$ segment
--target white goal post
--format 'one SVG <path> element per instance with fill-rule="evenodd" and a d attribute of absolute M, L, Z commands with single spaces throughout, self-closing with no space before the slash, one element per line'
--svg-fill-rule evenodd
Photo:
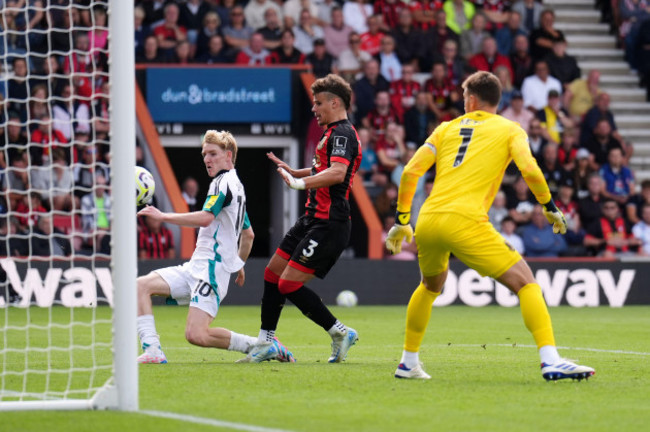
<path fill-rule="evenodd" d="M 106 144 L 110 153 L 110 191 L 112 206 L 110 214 L 110 261 L 111 279 L 94 242 L 86 265 L 76 269 L 78 256 L 74 252 L 62 259 L 32 256 L 33 245 L 26 257 L 6 253 L 0 258 L 1 272 L 8 274 L 0 289 L 0 411 L 19 410 L 64 410 L 109 409 L 128 411 L 138 411 L 138 348 L 136 326 L 137 305 L 136 280 L 137 274 L 135 180 L 134 176 L 136 135 L 133 0 L 91 0 L 90 6 L 54 5 L 47 0 L 26 3 L 31 10 L 13 11 L 0 8 L 0 27 L 2 62 L 0 72 L 9 69 L 10 43 L 23 37 L 27 49 L 13 55 L 40 63 L 48 60 L 52 53 L 62 60 L 76 52 L 75 33 L 92 31 L 95 27 L 94 8 L 107 6 L 108 26 L 108 74 L 110 86 L 109 130 Z M 74 12 L 88 15 L 93 25 L 69 29 L 70 50 L 66 52 L 36 50 L 31 44 L 30 31 L 51 48 L 53 36 L 49 15 L 44 15 L 42 28 L 23 31 L 8 20 L 7 13 L 48 14 L 53 10 L 71 20 Z M 52 295 L 49 305 L 44 302 L 52 276 L 58 276 L 56 285 L 68 284 L 67 301 L 84 307 L 67 306 L 62 288 L 61 299 Z M 19 120 L 31 147 L 32 131 L 44 124 L 28 110 L 26 119 Z M 10 93 L 1 104 L 3 127 L 9 123 L 7 103 L 31 104 L 35 97 L 27 93 L 27 99 L 13 99 Z M 91 302 L 79 297 L 82 281 L 91 276 L 93 292 Z M 69 214 L 71 220 L 80 209 L 56 211 L 52 205 L 45 218 L 64 217 Z M 0 153 L 17 148 L 7 136 L 1 136 L 5 141 Z M 13 171 L 29 175 L 33 167 L 31 157 L 26 166 Z M 91 132 L 90 140 L 77 147 L 83 149 L 94 147 L 95 132 Z M 9 300 L 9 284 L 20 295 L 13 305 Z M 52 106 L 58 101 L 50 85 L 47 103 Z M 56 77 L 60 82 L 74 79 L 59 72 L 44 79 Z M 35 235 L 31 225 L 23 239 L 29 244 Z M 64 148 L 72 152 L 78 144 L 73 137 Z M 2 240 L 8 251 L 12 246 L 10 235 L 5 234 Z M 102 299 L 93 291 L 101 284 L 105 294 Z M 92 96 L 78 98 L 90 106 L 95 100 Z M 6 220 L 18 214 L 9 204 Z M 96 70 L 83 75 L 94 83 Z M 38 78 L 32 69 L 28 71 L 27 81 Z M 23 194 L 30 196 L 35 191 L 31 183 Z M 97 300 L 110 304 L 98 312 Z M 24 276 L 17 274 L 16 265 L 27 269 Z M 30 203 L 27 216 L 38 218 Z M 60 235 L 72 243 L 76 236 L 72 234 Z M 99 185 L 94 182 L 87 192 L 94 193 Z M 40 274 L 38 268 L 47 268 L 47 276 Z M 7 196 L 14 189 L 7 185 Z M 65 322 L 55 321 L 62 314 Z M 62 370 L 61 364 L 69 366 L 69 370 Z M 54 251 L 53 240 L 48 239 L 50 246 Z M 54 156 L 50 149 L 50 165 Z M 38 169 L 47 167 L 45 161 Z M 80 381 L 84 387 L 76 389 Z"/>

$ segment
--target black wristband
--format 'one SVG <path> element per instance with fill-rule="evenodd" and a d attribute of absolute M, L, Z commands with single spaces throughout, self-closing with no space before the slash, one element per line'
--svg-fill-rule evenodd
<path fill-rule="evenodd" d="M 542 205 L 547 212 L 558 212 L 558 209 L 552 198 L 551 199 L 548 203 Z"/>
<path fill-rule="evenodd" d="M 396 214 L 395 218 L 396 224 L 401 225 L 405 225 L 409 224 L 410 220 L 410 212 L 404 212 L 404 213 L 397 211 Z"/>

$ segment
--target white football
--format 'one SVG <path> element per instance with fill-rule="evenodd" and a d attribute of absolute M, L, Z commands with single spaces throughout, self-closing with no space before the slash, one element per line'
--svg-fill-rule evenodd
<path fill-rule="evenodd" d="M 357 297 L 355 293 L 349 290 L 344 290 L 339 293 L 336 298 L 336 302 L 338 306 L 345 307 L 352 307 L 356 306 L 358 301 Z"/>
<path fill-rule="evenodd" d="M 136 193 L 136 203 L 138 207 L 148 204 L 153 198 L 155 191 L 155 181 L 151 173 L 146 169 L 136 165 L 135 171 Z"/>

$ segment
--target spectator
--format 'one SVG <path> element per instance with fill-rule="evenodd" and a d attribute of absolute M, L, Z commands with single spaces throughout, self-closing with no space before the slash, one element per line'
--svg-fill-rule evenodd
<path fill-rule="evenodd" d="M 569 113 L 576 122 L 580 122 L 585 114 L 594 104 L 597 97 L 601 92 L 599 87 L 600 73 L 596 68 L 588 72 L 587 79 L 578 78 L 565 87 L 564 102 L 564 106 L 568 108 Z"/>
<path fill-rule="evenodd" d="M 586 112 L 581 125 L 581 143 L 584 145 L 592 139 L 594 130 L 601 119 L 606 119 L 611 127 L 612 135 L 621 145 L 624 142 L 622 137 L 618 132 L 614 116 L 610 109 L 610 97 L 608 93 L 601 93 L 596 96 L 594 106 L 592 107 Z"/>
<path fill-rule="evenodd" d="M 27 78 L 28 72 L 28 68 L 26 59 L 22 57 L 14 57 L 12 62 L 13 70 L 13 76 L 7 81 L 7 99 L 11 99 L 7 103 L 7 108 L 16 112 L 19 114 L 22 121 L 26 121 L 27 114 L 28 86 L 28 82 Z"/>
<path fill-rule="evenodd" d="M 380 52 L 381 46 L 381 42 L 385 34 L 380 29 L 380 16 L 373 15 L 373 16 L 368 17 L 367 22 L 368 31 L 360 34 L 361 42 L 361 49 L 374 56 Z"/>
<path fill-rule="evenodd" d="M 381 192 L 379 194 L 374 201 L 375 209 L 378 215 L 385 214 L 394 214 L 396 210 L 396 202 L 398 191 L 398 186 L 388 180 Z"/>
<path fill-rule="evenodd" d="M 547 105 L 542 109 L 537 111 L 536 116 L 540 121 L 542 128 L 542 134 L 544 138 L 555 143 L 560 143 L 564 130 L 575 127 L 573 121 L 566 110 L 561 105 L 559 93 L 555 90 L 550 90 L 548 94 Z"/>
<path fill-rule="evenodd" d="M 404 116 L 404 125 L 406 133 L 406 142 L 414 142 L 418 145 L 422 145 L 430 134 L 437 122 L 436 114 L 430 109 L 429 105 L 428 94 L 421 92 L 416 95 L 414 106 L 407 111 Z"/>
<path fill-rule="evenodd" d="M 360 36 L 355 32 L 351 32 L 349 36 L 349 48 L 343 51 L 338 58 L 338 69 L 342 76 L 348 81 L 353 82 L 356 80 L 356 76 L 372 58 L 370 54 L 360 49 Z"/>
<path fill-rule="evenodd" d="M 605 198 L 602 202 L 602 212 L 603 216 L 599 218 L 587 227 L 584 243 L 595 255 L 610 258 L 618 258 L 624 256 L 633 254 L 633 250 L 636 250 L 641 243 L 641 241 L 633 236 L 630 224 L 620 215 L 619 206 L 614 199 Z"/>
<path fill-rule="evenodd" d="M 483 71 L 494 72 L 497 67 L 504 66 L 509 70 L 511 76 L 513 76 L 513 70 L 509 58 L 498 53 L 495 39 L 491 37 L 487 37 L 482 40 L 481 47 L 481 51 L 470 58 L 469 65 L 475 69 Z"/>
<path fill-rule="evenodd" d="M 584 246 L 584 231 L 581 226 L 578 205 L 574 198 L 575 193 L 574 186 L 574 182 L 572 176 L 566 176 L 560 183 L 559 188 L 555 202 L 557 206 L 563 213 L 567 222 L 567 231 L 565 235 L 565 239 L 567 243 L 568 249 L 565 255 L 572 256 L 581 256 L 586 255 L 586 250 Z"/>
<path fill-rule="evenodd" d="M 578 65 L 575 57 L 566 54 L 567 43 L 563 36 L 562 38 L 554 40 L 552 44 L 552 51 L 545 59 L 549 67 L 549 71 L 552 76 L 558 79 L 564 88 L 577 79 L 581 78 L 581 71 Z"/>
<path fill-rule="evenodd" d="M 162 51 L 162 54 L 165 59 L 169 59 L 173 58 L 174 53 L 176 46 L 179 42 L 187 40 L 187 29 L 179 24 L 179 14 L 180 14 L 178 5 L 174 3 L 167 3 L 164 7 L 164 21 L 153 29 L 153 34 L 157 37 L 159 49 Z"/>
<path fill-rule="evenodd" d="M 92 9 L 93 17 L 93 29 L 88 33 L 90 48 L 90 54 L 95 57 L 96 60 L 108 54 L 108 35 L 107 14 L 106 9 L 102 6 L 97 6 Z"/>
<path fill-rule="evenodd" d="M 389 92 L 385 91 L 378 91 L 375 96 L 375 106 L 362 121 L 363 126 L 371 130 L 374 139 L 380 139 L 386 131 L 388 124 L 393 123 L 399 123 L 399 117 L 391 102 Z"/>
<path fill-rule="evenodd" d="M 578 200 L 585 198 L 589 195 L 588 186 L 590 176 L 593 172 L 590 163 L 591 154 L 584 148 L 579 148 L 576 154 L 575 161 L 575 166 L 572 171 L 573 175 L 576 194 Z"/>
<path fill-rule="evenodd" d="M 405 167 L 413 157 L 417 149 L 417 145 L 414 143 L 408 143 L 405 147 L 405 152 L 401 155 L 400 162 L 393 170 L 391 174 L 391 182 L 397 185 L 399 184 Z M 421 176 L 417 181 L 411 209 L 414 223 L 417 219 L 418 214 L 421 207 L 428 195 L 426 193 L 425 188 L 425 184 L 427 176 Z"/>
<path fill-rule="evenodd" d="M 640 244 L 638 251 L 639 255 L 650 256 L 650 203 L 645 203 L 641 209 L 641 219 L 633 225 L 632 230 L 633 237 L 639 240 Z"/>
<path fill-rule="evenodd" d="M 270 52 L 264 48 L 264 40 L 262 35 L 256 32 L 251 35 L 249 46 L 243 48 L 237 55 L 235 62 L 236 64 L 247 65 L 252 65 L 259 66 L 271 64 L 270 56 Z M 277 49 L 283 49 L 281 47 Z"/>
<path fill-rule="evenodd" d="M 10 164 L 11 160 L 17 157 L 22 157 L 27 148 L 27 136 L 21 124 L 20 116 L 15 111 L 9 111 L 8 116 L 5 137 L 1 137 L 2 141 L 0 141 L 0 150 L 5 146 L 5 141 L 8 145 L 7 148 L 0 152 L 0 154 L 8 159 L 4 160 L 5 164 Z M 30 157 L 34 158 L 39 156 L 42 152 L 34 146 L 29 148 L 30 152 Z M 6 168 L 4 165 L 2 168 Z"/>
<path fill-rule="evenodd" d="M 637 41 L 639 52 L 638 56 L 639 60 L 638 70 L 641 80 L 640 85 L 647 88 L 646 96 L 646 100 L 650 101 L 650 20 L 646 20 L 640 23 L 639 34 Z"/>
<path fill-rule="evenodd" d="M 554 28 L 555 14 L 552 9 L 545 9 L 540 16 L 540 27 L 531 32 L 530 37 L 530 45 L 531 55 L 534 60 L 540 60 L 545 58 L 552 53 L 553 43 L 556 41 L 563 40 L 564 36 L 562 32 Z"/>
<path fill-rule="evenodd" d="M 50 115 L 47 113 L 41 115 L 38 119 L 38 127 L 31 135 L 30 144 L 39 148 L 42 153 L 42 160 L 32 160 L 32 164 L 37 165 L 49 164 L 50 160 L 50 156 L 53 149 L 62 148 L 68 141 L 60 130 L 56 129 L 53 123 Z"/>
<path fill-rule="evenodd" d="M 583 145 L 593 156 L 591 163 L 593 169 L 600 169 L 601 166 L 607 162 L 608 155 L 611 149 L 616 148 L 622 149 L 620 142 L 614 138 L 610 124 L 607 119 L 603 118 L 598 122 L 593 130 L 592 138 Z"/>
<path fill-rule="evenodd" d="M 481 13 L 485 14 L 488 21 L 487 24 L 486 29 L 492 33 L 501 28 L 507 21 L 510 14 L 511 4 L 510 0 L 474 0 L 474 3 L 478 9 L 482 9 Z"/>
<path fill-rule="evenodd" d="M 603 181 L 598 173 L 592 173 L 588 179 L 588 196 L 578 201 L 578 206 L 580 217 L 581 225 L 586 228 L 590 227 L 594 222 L 598 221 L 602 214 L 601 206 L 606 197 L 603 194 Z"/>
<path fill-rule="evenodd" d="M 438 57 L 438 61 L 442 61 L 445 65 L 447 77 L 454 86 L 459 85 L 466 72 L 466 63 L 463 58 L 457 55 L 458 45 L 455 40 L 449 39 L 444 44 L 442 51 L 442 57 Z M 433 68 L 433 63 L 430 64 Z"/>
<path fill-rule="evenodd" d="M 577 160 L 577 155 L 579 150 L 578 143 L 577 129 L 573 128 L 567 128 L 562 137 L 560 145 L 558 149 L 558 160 L 564 170 L 568 172 L 573 171 L 576 166 Z"/>
<path fill-rule="evenodd" d="M 324 31 L 320 26 L 314 23 L 314 19 L 308 9 L 303 9 L 300 13 L 298 24 L 293 29 L 296 39 L 295 44 L 296 48 L 306 55 L 312 54 L 314 47 L 314 40 L 321 39 L 324 37 Z"/>
<path fill-rule="evenodd" d="M 315 2 L 317 3 L 318 11 L 317 18 L 320 22 L 322 26 L 326 26 L 332 23 L 332 11 L 336 8 L 340 8 L 339 3 L 335 0 L 322 0 L 319 2 Z M 341 16 L 342 19 L 342 13 Z"/>
<path fill-rule="evenodd" d="M 227 51 L 224 45 L 223 37 L 216 34 L 211 36 L 209 42 L 208 51 L 203 54 L 197 58 L 197 62 L 201 63 L 210 64 L 215 64 L 232 63 L 233 61 L 232 57 Z"/>
<path fill-rule="evenodd" d="M 501 231 L 502 221 L 507 217 L 509 217 L 509 212 L 506 206 L 506 194 L 501 190 L 499 190 L 496 195 L 488 212 L 488 217 L 490 222 L 494 227 L 497 231 Z"/>
<path fill-rule="evenodd" d="M 42 212 L 38 218 L 31 239 L 31 256 L 45 256 L 49 257 L 62 256 L 69 256 L 73 250 L 70 241 L 61 230 L 53 226 L 53 222 L 52 217 Z"/>
<path fill-rule="evenodd" d="M 152 25 L 157 22 L 162 20 L 164 15 L 163 7 L 166 3 L 163 1 L 157 1 L 141 1 L 139 7 L 143 8 L 145 12 L 145 18 L 144 23 L 148 25 Z M 65 16 L 66 14 L 62 14 Z"/>
<path fill-rule="evenodd" d="M 179 23 L 186 28 L 188 42 L 193 46 L 197 46 L 199 33 L 204 29 L 206 24 L 205 19 L 208 13 L 213 13 L 209 4 L 203 0 L 188 0 L 180 6 Z"/>
<path fill-rule="evenodd" d="M 372 140 L 372 133 L 368 128 L 360 127 L 358 133 L 361 144 L 362 152 L 362 157 L 359 168 L 358 173 L 363 180 L 366 187 L 377 185 L 376 178 L 376 174 L 379 168 L 379 164 Z M 381 178 L 385 181 L 387 177 L 383 176 Z"/>
<path fill-rule="evenodd" d="M 45 85 L 41 84 L 31 85 L 31 93 L 28 104 L 29 108 L 28 113 L 28 121 L 33 121 L 43 115 L 50 113 L 50 107 L 48 103 L 47 96 L 47 89 Z M 33 127 L 36 125 L 30 125 Z"/>
<path fill-rule="evenodd" d="M 511 11 L 508 18 L 506 25 L 496 31 L 495 36 L 498 51 L 501 55 L 510 56 L 514 51 L 514 40 L 519 35 L 527 37 L 527 33 L 521 28 L 521 14 L 515 11 Z"/>
<path fill-rule="evenodd" d="M 416 95 L 420 92 L 421 88 L 420 83 L 414 79 L 414 74 L 415 70 L 413 66 L 409 64 L 405 64 L 402 68 L 401 73 L 402 78 L 391 82 L 390 87 L 391 102 L 401 119 L 404 117 L 404 113 L 414 105 Z"/>
<path fill-rule="evenodd" d="M 48 204 L 48 207 L 55 211 L 70 211 L 72 208 L 72 196 L 71 192 L 74 186 L 73 175 L 70 165 L 67 161 L 65 151 L 60 148 L 52 150 L 52 163 L 48 166 L 38 167 L 32 166 L 30 169 L 30 184 L 33 190 L 41 195 L 42 199 Z"/>
<path fill-rule="evenodd" d="M 379 170 L 389 178 L 392 172 L 400 163 L 402 155 L 406 152 L 404 140 L 404 131 L 402 127 L 392 121 L 386 127 L 386 132 L 377 139 L 375 148 L 379 162 Z"/>
<path fill-rule="evenodd" d="M 550 190 L 553 195 L 558 192 L 560 182 L 569 175 L 564 170 L 560 164 L 557 157 L 558 153 L 558 147 L 557 143 L 549 142 L 544 147 L 542 151 L 542 157 L 540 161 L 540 167 L 548 184 Z"/>
<path fill-rule="evenodd" d="M 176 258 L 176 252 L 174 246 L 174 240 L 172 232 L 160 221 L 143 215 L 144 223 L 138 234 L 138 255 L 140 259 L 172 259 Z"/>
<path fill-rule="evenodd" d="M 237 0 L 222 0 L 213 8 L 219 16 L 220 21 L 223 26 L 227 26 L 231 24 L 231 12 L 233 8 L 237 6 Z"/>
<path fill-rule="evenodd" d="M 446 0 L 443 5 L 443 9 L 446 14 L 446 23 L 448 27 L 458 35 L 460 35 L 462 31 L 469 28 L 472 19 L 476 12 L 474 4 L 466 0 Z"/>
<path fill-rule="evenodd" d="M 315 1 L 309 0 L 286 0 L 283 5 L 283 14 L 285 18 L 289 18 L 296 24 L 300 21 L 303 12 L 307 11 L 310 19 L 310 24 L 316 24 L 317 18 L 319 13 L 319 9 Z"/>
<path fill-rule="evenodd" d="M 527 257 L 558 257 L 560 253 L 564 252 L 567 248 L 566 242 L 562 235 L 553 233 L 553 227 L 549 224 L 544 215 L 541 205 L 536 204 L 532 211 L 531 222 L 522 228 L 522 238 Z"/>
<path fill-rule="evenodd" d="M 450 70 L 450 75 L 453 75 L 454 84 L 459 84 L 464 72 L 464 59 L 459 54 L 459 35 L 454 32 L 447 24 L 447 14 L 444 9 L 440 9 L 435 12 L 436 21 L 436 25 L 428 30 L 424 35 L 424 44 L 422 54 L 420 60 L 420 70 L 424 71 L 431 69 L 433 61 L 438 58 L 441 52 L 449 69 L 451 62 L 458 62 L 461 67 L 457 69 Z M 452 47 L 448 45 L 448 41 L 454 41 L 452 53 Z"/>
<path fill-rule="evenodd" d="M 367 4 L 366 0 L 347 0 L 343 5 L 342 11 L 345 25 L 347 25 L 360 35 L 368 31 L 367 18 L 373 14 L 373 5 Z"/>
<path fill-rule="evenodd" d="M 197 199 L 199 190 L 199 185 L 196 179 L 192 177 L 187 177 L 184 181 L 182 185 L 182 196 L 184 200 L 188 206 L 189 212 L 200 210 L 200 204 Z"/>
<path fill-rule="evenodd" d="M 282 30 L 283 30 L 280 24 L 280 19 L 275 8 L 268 8 L 265 12 L 264 17 L 266 25 L 257 31 L 262 34 L 264 39 L 264 47 L 269 50 L 277 49 L 281 44 Z"/>
<path fill-rule="evenodd" d="M 351 45 L 350 41 L 351 34 L 354 30 L 349 26 L 344 23 L 342 8 L 336 6 L 331 9 L 331 22 L 323 29 L 327 52 L 334 57 L 338 59 L 342 52 L 348 49 Z M 357 38 L 359 38 L 357 33 Z"/>
<path fill-rule="evenodd" d="M 296 48 L 294 47 L 295 37 L 293 31 L 289 29 L 286 29 L 282 31 L 281 46 L 272 51 L 270 55 L 270 64 L 305 64 L 305 55 Z"/>
<path fill-rule="evenodd" d="M 376 57 L 380 64 L 380 73 L 390 82 L 397 81 L 402 78 L 402 66 L 398 57 L 395 51 L 395 42 L 392 36 L 386 34 L 381 41 L 381 50 Z"/>
<path fill-rule="evenodd" d="M 62 133 L 65 142 L 74 140 L 75 130 L 90 133 L 91 126 L 90 123 L 90 113 L 88 105 L 80 102 L 78 98 L 74 97 L 70 84 L 64 84 L 60 90 L 60 94 L 57 94 L 58 98 L 56 98 L 52 109 L 53 127 Z"/>
<path fill-rule="evenodd" d="M 103 175 L 99 174 L 95 176 L 94 193 L 89 193 L 84 195 L 81 200 L 81 214 L 82 228 L 85 235 L 85 248 L 91 252 L 96 252 L 104 254 L 110 254 L 111 202 L 111 198 L 106 179 Z"/>
<path fill-rule="evenodd" d="M 510 106 L 504 109 L 501 113 L 502 116 L 510 120 L 517 122 L 524 130 L 529 131 L 531 122 L 535 116 L 530 110 L 524 108 L 523 97 L 518 90 L 513 90 L 511 99 Z"/>
<path fill-rule="evenodd" d="M 511 216 L 506 216 L 501 223 L 501 234 L 509 245 L 515 250 L 522 255 L 526 254 L 525 253 L 525 249 L 523 241 L 521 237 L 515 232 L 517 225 Z"/>
<path fill-rule="evenodd" d="M 143 52 L 136 56 L 136 63 L 161 63 L 166 61 L 160 52 L 158 45 L 158 41 L 157 37 L 153 35 L 150 35 L 145 38 L 144 43 Z"/>
<path fill-rule="evenodd" d="M 192 51 L 190 43 L 187 41 L 179 41 L 174 51 L 174 55 L 170 63 L 174 63 L 180 65 L 188 65 L 191 61 L 191 51 Z"/>
<path fill-rule="evenodd" d="M 373 14 L 380 16 L 386 31 L 390 31 L 398 26 L 399 16 L 402 10 L 408 10 L 408 9 L 405 3 L 400 0 L 379 0 L 374 2 L 374 7 Z"/>
<path fill-rule="evenodd" d="M 400 61 L 404 65 L 409 64 L 416 67 L 419 58 L 422 54 L 423 38 L 422 32 L 413 24 L 413 19 L 411 11 L 407 8 L 403 8 L 399 13 L 398 25 L 390 32 L 396 44 L 396 53 Z"/>
<path fill-rule="evenodd" d="M 30 79 L 30 85 L 33 90 L 37 86 L 44 86 L 46 90 L 46 94 L 49 95 L 57 94 L 63 85 L 69 82 L 69 77 L 63 75 L 60 70 L 59 56 L 52 54 L 45 58 L 41 69 L 38 74 L 33 74 L 34 78 Z"/>
<path fill-rule="evenodd" d="M 545 107 L 548 103 L 548 95 L 551 90 L 556 90 L 560 95 L 562 91 L 562 85 L 557 79 L 549 75 L 549 70 L 548 65 L 545 61 L 541 60 L 535 63 L 535 74 L 525 78 L 522 84 L 521 90 L 524 100 L 524 105 L 528 108 L 536 111 Z"/>
<path fill-rule="evenodd" d="M 81 198 L 87 194 L 91 193 L 94 185 L 95 177 L 95 173 L 97 166 L 97 154 L 96 147 L 90 143 L 81 151 L 80 162 L 73 165 L 74 188 L 75 204 L 74 208 L 79 208 Z"/>
<path fill-rule="evenodd" d="M 6 257 L 11 256 L 16 256 L 21 257 L 28 256 L 30 251 L 30 246 L 26 235 L 18 235 L 23 234 L 14 217 L 0 217 L 0 256 Z M 14 294 L 9 296 L 10 301 L 14 301 L 21 299 L 14 291 Z"/>
<path fill-rule="evenodd" d="M 429 107 L 436 115 L 440 121 L 448 121 L 456 117 L 458 113 L 454 109 L 454 105 L 459 102 L 461 98 L 456 88 L 447 77 L 444 63 L 435 62 L 433 66 L 431 78 L 425 82 L 424 91 L 429 97 Z"/>
<path fill-rule="evenodd" d="M 382 244 L 384 244 L 384 259 L 388 260 L 405 261 L 413 261 L 417 259 L 417 246 L 415 241 L 407 243 L 405 239 L 402 241 L 401 250 L 398 254 L 393 254 L 386 249 L 385 242 L 388 232 L 392 227 L 394 223 L 394 216 L 392 213 L 384 214 L 383 221 L 384 219 L 384 225 L 382 235 Z"/>
<path fill-rule="evenodd" d="M 513 96 L 517 92 L 520 96 L 521 94 L 519 91 L 515 89 L 512 83 L 512 79 L 511 70 L 503 64 L 494 68 L 494 73 L 500 81 L 502 90 L 497 112 L 500 113 L 505 109 L 510 106 Z M 522 105 L 523 108 L 523 102 Z"/>
<path fill-rule="evenodd" d="M 143 23 L 146 16 L 144 9 L 140 6 L 136 6 L 134 9 L 134 37 L 135 53 L 136 57 L 142 55 L 144 51 L 145 38 L 150 35 L 151 30 L 148 24 Z M 69 51 L 69 47 L 65 51 Z M 62 14 L 65 16 L 68 14 Z"/>
<path fill-rule="evenodd" d="M 436 22 L 435 13 L 442 8 L 443 0 L 437 0 L 431 1 L 429 0 L 412 0 L 407 4 L 412 14 L 414 23 L 416 27 L 424 31 L 425 31 L 435 26 Z"/>
<path fill-rule="evenodd" d="M 283 14 L 280 6 L 272 0 L 250 0 L 244 9 L 244 15 L 246 20 L 246 24 L 255 30 L 257 30 L 265 26 L 264 17 L 265 12 L 269 8 L 275 9 L 280 21 L 283 21 Z"/>
<path fill-rule="evenodd" d="M 515 2 L 512 7 L 512 12 L 518 12 L 521 16 L 521 29 L 527 34 L 531 34 L 536 29 L 540 27 L 540 20 L 543 9 L 543 5 L 535 0 L 520 0 Z"/>
<path fill-rule="evenodd" d="M 382 91 L 389 91 L 390 87 L 389 83 L 379 72 L 379 63 L 375 60 L 370 58 L 363 66 L 364 76 L 353 84 L 354 95 L 357 106 L 357 115 L 359 119 L 363 119 L 374 107 L 374 102 L 377 92 Z"/>
<path fill-rule="evenodd" d="M 460 53 L 465 59 L 470 60 L 475 55 L 481 52 L 483 40 L 491 35 L 485 30 L 487 21 L 485 16 L 481 13 L 477 13 L 472 18 L 470 28 L 462 31 L 460 35 Z"/>
<path fill-rule="evenodd" d="M 242 50 L 245 48 L 249 48 L 249 43 L 255 30 L 250 26 L 245 24 L 244 17 L 244 10 L 240 5 L 235 5 L 230 11 L 229 25 L 222 28 L 222 32 L 228 47 L 234 50 Z"/>
<path fill-rule="evenodd" d="M 326 42 L 322 39 L 316 39 L 314 42 L 314 47 L 313 52 L 306 57 L 306 63 L 310 65 L 312 73 L 318 78 L 324 77 L 330 73 L 337 73 L 337 69 L 335 65 L 335 58 L 329 54 L 326 49 Z"/>
<path fill-rule="evenodd" d="M 203 15 L 202 26 L 198 31 L 196 39 L 196 43 L 195 58 L 202 58 L 210 49 L 211 38 L 216 35 L 221 36 L 220 26 L 222 25 L 218 14 L 212 10 Z M 205 6 L 205 3 L 201 4 Z"/>
<path fill-rule="evenodd" d="M 529 126 L 528 135 L 529 139 L 529 143 L 531 150 L 532 154 L 536 159 L 540 164 L 542 159 L 543 150 L 548 144 L 548 140 L 543 137 L 542 133 L 543 127 L 542 129 L 541 123 L 536 117 L 530 121 Z"/>
<path fill-rule="evenodd" d="M 632 195 L 625 206 L 625 214 L 630 223 L 635 224 L 639 223 L 643 218 L 643 209 L 646 204 L 650 204 L 650 180 L 643 180 L 641 183 L 641 193 Z"/>
<path fill-rule="evenodd" d="M 532 74 L 533 66 L 533 60 L 529 53 L 529 45 L 528 38 L 523 35 L 517 35 L 514 39 L 514 46 L 513 51 L 510 55 L 511 64 L 514 72 L 513 83 L 516 87 L 520 89 L 525 78 Z"/>
<path fill-rule="evenodd" d="M 599 173 L 605 184 L 605 188 L 603 194 L 606 198 L 614 199 L 618 204 L 622 206 L 626 204 L 629 198 L 635 191 L 633 172 L 627 167 L 623 165 L 624 161 L 622 149 L 618 148 L 610 148 L 608 155 L 608 162 L 602 165 Z"/>
<path fill-rule="evenodd" d="M 534 204 L 537 202 L 532 194 L 525 181 L 522 176 L 518 176 L 513 185 L 512 189 L 508 191 L 506 195 L 507 201 L 506 205 L 509 211 L 509 215 L 519 226 L 528 223 L 530 220 Z"/>
<path fill-rule="evenodd" d="M 641 23 L 650 18 L 650 3 L 646 0 L 623 0 L 618 2 L 622 22 L 619 28 L 620 35 L 624 42 L 625 52 L 625 59 L 630 65 L 632 69 L 637 70 L 640 63 L 639 51 L 637 45 Z"/>
<path fill-rule="evenodd" d="M 102 84 L 99 91 L 94 95 L 95 97 L 92 106 L 93 113 L 92 116 L 92 127 L 96 141 L 107 141 L 110 128 L 110 92 L 109 83 L 105 81 Z M 87 141 L 89 130 L 87 130 L 79 123 L 78 123 L 75 130 L 75 140 L 85 142 Z M 87 133 L 84 138 L 83 133 Z"/>

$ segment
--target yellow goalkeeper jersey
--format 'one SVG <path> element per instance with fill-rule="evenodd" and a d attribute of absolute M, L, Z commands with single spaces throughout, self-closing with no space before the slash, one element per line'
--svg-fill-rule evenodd
<path fill-rule="evenodd" d="M 427 139 L 404 169 L 400 183 L 397 210 L 401 212 L 409 212 L 418 178 L 436 163 L 436 175 L 432 191 L 420 211 L 420 215 L 439 212 L 460 214 L 473 219 L 484 221 L 488 219 L 487 213 L 500 187 L 506 168 L 513 159 L 539 203 L 547 203 L 551 197 L 546 181 L 536 161 L 531 153 L 526 132 L 516 123 L 500 116 L 483 111 L 474 111 L 449 122 L 441 123 Z"/>

